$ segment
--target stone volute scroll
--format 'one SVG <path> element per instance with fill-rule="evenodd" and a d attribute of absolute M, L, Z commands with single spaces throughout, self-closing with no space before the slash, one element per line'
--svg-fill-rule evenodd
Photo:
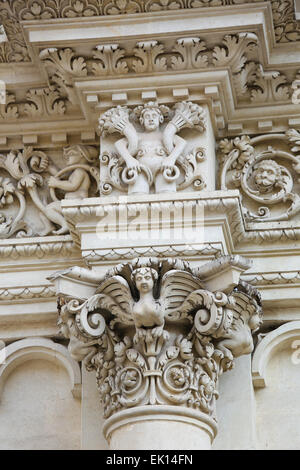
<path fill-rule="evenodd" d="M 189 144 L 189 135 L 178 135 L 182 130 L 191 129 L 199 135 L 205 132 L 205 110 L 197 104 L 190 102 L 181 102 L 174 104 L 173 109 L 155 102 L 149 102 L 131 109 L 129 107 L 120 105 L 105 112 L 99 117 L 99 127 L 101 138 L 100 171 L 101 175 L 100 190 L 100 195 L 123 194 L 176 192 L 184 189 L 195 190 L 203 189 L 205 184 L 201 171 L 201 163 L 205 158 L 205 148 Z"/>
<path fill-rule="evenodd" d="M 300 138 L 299 131 L 290 128 L 285 134 L 269 134 L 252 137 L 245 135 L 231 139 L 224 139 L 219 142 L 220 170 L 220 189 L 225 190 L 239 187 L 243 203 L 243 210 L 246 221 L 255 223 L 288 221 L 299 217 L 300 209 L 299 184 L 300 164 L 298 143 Z"/>
<path fill-rule="evenodd" d="M 216 403 L 218 396 L 218 379 L 221 374 L 233 367 L 235 357 L 253 352 L 253 334 L 259 327 L 262 321 L 262 312 L 260 296 L 257 290 L 245 282 L 237 281 L 235 287 L 229 289 L 224 283 L 223 290 L 211 291 L 205 281 L 200 278 L 204 268 L 192 268 L 188 262 L 177 259 L 139 258 L 128 263 L 120 264 L 101 275 L 77 266 L 50 278 L 55 282 L 59 301 L 59 324 L 61 332 L 69 341 L 69 351 L 75 360 L 82 361 L 87 369 L 96 371 L 97 385 L 105 417 L 104 434 L 112 448 L 126 448 L 121 435 L 127 425 L 142 426 L 141 422 L 163 420 L 171 425 L 180 423 L 197 428 L 195 444 L 182 442 L 186 448 L 209 448 L 217 432 Z M 90 283 L 88 290 L 69 288 L 78 279 Z M 206 271 L 216 271 L 213 263 Z M 145 448 L 149 448 L 150 442 L 144 442 Z M 222 272 L 222 258 L 219 262 Z M 152 448 L 159 445 L 152 442 Z M 228 263 L 224 256 L 224 263 Z"/>

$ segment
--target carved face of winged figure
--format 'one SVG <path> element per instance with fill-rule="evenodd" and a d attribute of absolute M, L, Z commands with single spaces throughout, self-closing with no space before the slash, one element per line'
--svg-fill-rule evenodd
<path fill-rule="evenodd" d="M 252 331 L 257 329 L 261 322 L 261 310 L 258 303 L 244 290 L 233 292 L 229 296 L 221 292 L 213 292 L 206 290 L 203 282 L 190 271 L 178 269 L 172 269 L 162 274 L 159 270 L 150 266 L 140 266 L 125 275 L 123 270 L 122 275 L 114 273 L 102 282 L 94 295 L 87 300 L 81 309 L 80 320 L 82 326 L 92 336 L 100 335 L 100 329 L 105 327 L 104 316 L 112 329 L 117 324 L 124 326 L 135 326 L 134 342 L 136 343 L 147 337 L 168 339 L 169 334 L 164 330 L 166 322 L 184 322 L 187 326 L 193 324 L 201 344 L 203 337 L 210 337 L 216 347 L 229 359 L 251 351 L 253 347 Z M 101 312 L 102 326 L 97 329 L 92 330 L 88 317 L 95 311 Z"/>
<path fill-rule="evenodd" d="M 184 271 L 176 270 L 172 270 L 164 274 L 160 279 L 157 270 L 151 267 L 145 266 L 133 270 L 128 283 L 124 277 L 117 275 L 111 277 L 103 282 L 97 290 L 97 293 L 86 302 L 86 314 L 97 309 L 109 311 L 115 318 L 112 323 L 122 323 L 128 325 L 134 325 L 136 329 L 135 341 L 146 335 L 146 330 L 151 330 L 151 334 L 155 337 L 163 335 L 167 336 L 164 330 L 165 320 L 167 319 L 171 321 L 180 318 L 188 318 L 188 312 L 191 308 L 191 304 L 185 304 L 186 297 L 191 297 L 193 291 L 198 290 L 203 288 L 203 284 L 194 276 Z M 160 281 L 160 295 L 158 299 L 154 295 L 154 287 Z"/>

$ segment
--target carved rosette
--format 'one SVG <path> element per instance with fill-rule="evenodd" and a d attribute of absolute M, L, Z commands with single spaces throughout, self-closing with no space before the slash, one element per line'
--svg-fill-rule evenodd
<path fill-rule="evenodd" d="M 160 261 L 155 258 L 141 258 L 129 263 L 119 265 L 107 272 L 93 296 L 86 299 L 76 299 L 65 296 L 59 297 L 59 324 L 63 335 L 70 339 L 69 349 L 74 359 L 83 361 L 88 370 L 95 370 L 100 398 L 104 408 L 104 417 L 108 418 L 115 413 L 133 407 L 152 405 L 178 405 L 194 409 L 215 419 L 215 402 L 218 397 L 218 376 L 233 367 L 235 357 L 252 352 L 253 346 L 252 333 L 257 330 L 261 322 L 262 313 L 259 294 L 256 289 L 242 282 L 229 294 L 209 291 L 197 273 L 188 263 L 174 259 Z"/>

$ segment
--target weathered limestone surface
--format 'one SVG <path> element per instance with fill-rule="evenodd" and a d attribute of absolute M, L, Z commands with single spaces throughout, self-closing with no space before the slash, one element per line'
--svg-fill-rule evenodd
<path fill-rule="evenodd" d="M 130 433 L 140 436 L 134 445 L 141 448 L 288 449 L 299 449 L 299 393 L 300 209 L 300 35 L 299 12 L 293 1 L 222 0 L 218 1 L 64 0 L 0 0 L 0 432 L 2 448 L 89 449 L 130 448 L 133 444 Z M 180 428 L 187 441 L 176 441 L 174 430 Z"/>

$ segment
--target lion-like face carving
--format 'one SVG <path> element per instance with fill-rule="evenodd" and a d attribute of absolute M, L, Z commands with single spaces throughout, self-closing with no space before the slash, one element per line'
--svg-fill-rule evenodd
<path fill-rule="evenodd" d="M 280 166 L 275 162 L 271 160 L 265 160 L 256 165 L 254 171 L 253 178 L 254 176 L 254 181 L 258 189 L 263 192 L 268 192 L 272 190 L 279 179 L 281 174 Z"/>

